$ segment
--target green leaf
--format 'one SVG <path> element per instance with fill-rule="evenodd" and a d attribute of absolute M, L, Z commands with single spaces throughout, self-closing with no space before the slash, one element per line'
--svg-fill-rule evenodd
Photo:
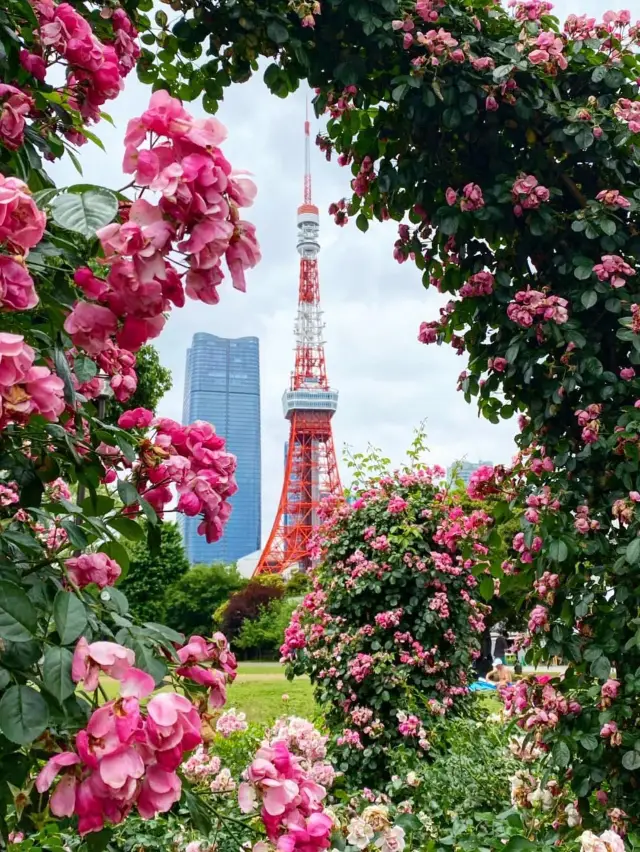
<path fill-rule="evenodd" d="M 127 460 L 131 462 L 135 461 L 137 457 L 136 452 L 133 446 L 126 440 L 122 434 L 118 433 L 116 435 L 116 442 L 118 446 Z"/>
<path fill-rule="evenodd" d="M 396 102 L 400 102 L 400 101 L 407 90 L 409 86 L 405 83 L 401 83 L 395 87 L 392 91 L 392 99 Z"/>
<path fill-rule="evenodd" d="M 554 746 L 552 753 L 552 758 L 556 765 L 562 768 L 568 767 L 571 758 L 571 754 L 567 744 L 561 741 Z"/>
<path fill-rule="evenodd" d="M 598 746 L 598 741 L 597 737 L 591 734 L 588 734 L 580 737 L 579 741 L 583 748 L 588 751 L 594 751 Z"/>
<path fill-rule="evenodd" d="M 64 394 L 66 401 L 73 404 L 75 400 L 75 392 L 70 368 L 64 351 L 60 348 L 56 347 L 53 353 L 53 359 L 56 372 L 63 381 L 64 385 Z"/>
<path fill-rule="evenodd" d="M 548 551 L 549 556 L 553 561 L 560 562 L 566 560 L 568 553 L 567 545 L 561 540 L 551 540 L 549 544 Z"/>
<path fill-rule="evenodd" d="M 582 280 L 586 280 L 590 278 L 592 274 L 593 270 L 592 266 L 581 265 L 577 267 L 574 271 L 574 275 L 577 279 Z"/>
<path fill-rule="evenodd" d="M 634 771 L 640 768 L 640 752 L 633 750 L 625 753 L 622 758 L 622 764 L 626 769 L 630 771 Z"/>
<path fill-rule="evenodd" d="M 267 34 L 270 39 L 280 46 L 289 40 L 289 34 L 287 29 L 281 22 L 273 20 L 267 26 Z"/>
<path fill-rule="evenodd" d="M 33 638 L 37 625 L 37 612 L 25 592 L 18 586 L 8 582 L 0 582 L 0 638 L 17 643 L 28 642 Z"/>
<path fill-rule="evenodd" d="M 107 848 L 114 833 L 113 829 L 109 828 L 104 828 L 98 832 L 92 832 L 86 835 L 84 839 L 84 843 L 87 846 L 88 852 L 102 852 Z"/>
<path fill-rule="evenodd" d="M 445 109 L 443 115 L 443 123 L 446 128 L 453 129 L 459 127 L 462 121 L 462 114 L 456 107 L 450 107 Z"/>
<path fill-rule="evenodd" d="M 30 744 L 46 729 L 49 718 L 48 706 L 42 696 L 34 689 L 28 686 L 22 685 L 10 687 L 0 700 L 0 728 L 9 741 L 22 745 Z"/>
<path fill-rule="evenodd" d="M 448 236 L 454 235 L 457 232 L 459 223 L 459 213 L 452 211 L 444 214 L 440 220 L 439 229 L 444 234 Z"/>
<path fill-rule="evenodd" d="M 83 356 L 77 356 L 74 360 L 74 365 L 73 370 L 79 382 L 82 383 L 88 382 L 96 376 L 98 371 L 95 362 L 90 358 Z"/>
<path fill-rule="evenodd" d="M 493 598 L 494 594 L 494 585 L 492 576 L 485 575 L 482 579 L 479 584 L 479 591 L 484 600 L 488 601 Z"/>
<path fill-rule="evenodd" d="M 46 690 L 61 703 L 75 692 L 75 685 L 71 677 L 71 670 L 73 655 L 69 649 L 62 647 L 52 646 L 45 651 L 43 670 L 43 680 Z"/>
<path fill-rule="evenodd" d="M 364 214 L 360 213 L 356 219 L 356 225 L 361 232 L 366 232 L 369 227 L 369 223 L 367 218 Z"/>
<path fill-rule="evenodd" d="M 139 501 L 140 496 L 134 485 L 128 480 L 119 479 L 117 485 L 118 494 L 126 507 Z"/>
<path fill-rule="evenodd" d="M 610 677 L 612 665 L 609 659 L 605 656 L 601 656 L 591 664 L 590 671 L 592 675 L 600 680 L 605 681 Z"/>
<path fill-rule="evenodd" d="M 112 222 L 118 211 L 118 202 L 115 194 L 105 189 L 87 191 L 81 194 L 69 192 L 58 195 L 51 203 L 53 220 L 62 228 L 79 233 L 88 238 L 95 238 L 97 230 Z"/>
<path fill-rule="evenodd" d="M 89 541 L 84 531 L 72 518 L 67 517 L 62 520 L 60 525 L 66 532 L 72 545 L 79 550 L 83 550 L 88 547 Z"/>
<path fill-rule="evenodd" d="M 613 236 L 616 232 L 617 228 L 616 222 L 611 219 L 599 219 L 598 223 L 603 233 L 609 236 Z"/>
<path fill-rule="evenodd" d="M 626 549 L 626 559 L 629 564 L 634 564 L 639 561 L 640 557 L 640 537 L 637 537 L 630 542 Z"/>
<path fill-rule="evenodd" d="M 60 590 L 56 595 L 54 602 L 53 612 L 56 629 L 62 644 L 66 645 L 70 644 L 80 637 L 87 624 L 87 614 L 84 604 L 75 594 Z"/>
<path fill-rule="evenodd" d="M 589 291 L 582 292 L 581 301 L 585 308 L 588 309 L 592 307 L 596 304 L 598 299 L 597 294 L 594 290 Z"/>
<path fill-rule="evenodd" d="M 525 852 L 525 850 L 530 850 L 536 847 L 536 844 L 524 837 L 519 835 L 517 836 L 512 836 L 507 844 L 503 848 L 504 852 Z"/>
<path fill-rule="evenodd" d="M 607 70 L 605 66 L 597 66 L 593 71 L 591 76 L 591 80 L 595 83 L 599 83 L 603 81 L 606 74 Z"/>
<path fill-rule="evenodd" d="M 116 517 L 107 521 L 108 525 L 110 526 L 129 540 L 136 541 L 144 539 L 144 531 L 140 525 L 135 521 L 129 518 L 121 517 Z"/>
<path fill-rule="evenodd" d="M 423 831 L 423 826 L 419 818 L 414 814 L 404 813 L 397 816 L 394 820 L 394 824 L 398 825 L 407 832 L 418 831 Z"/>
<path fill-rule="evenodd" d="M 166 641 L 177 643 L 182 645 L 185 639 L 184 635 L 170 628 L 165 625 L 153 622 L 146 622 L 142 625 L 151 631 L 161 635 Z"/>

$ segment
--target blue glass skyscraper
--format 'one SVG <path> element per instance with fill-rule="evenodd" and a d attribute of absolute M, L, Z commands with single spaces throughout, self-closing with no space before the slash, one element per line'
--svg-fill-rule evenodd
<path fill-rule="evenodd" d="M 231 498 L 232 512 L 221 541 L 208 545 L 205 538 L 197 534 L 198 518 L 183 518 L 183 533 L 186 552 L 191 564 L 219 562 L 230 564 L 242 557 L 259 549 L 261 542 L 261 441 L 260 406 L 259 342 L 256 337 L 228 339 L 207 333 L 196 333 L 187 354 L 184 399 L 183 424 L 203 419 L 215 426 L 216 432 L 225 438 L 227 449 L 237 457 L 237 472 L 238 492 Z"/>

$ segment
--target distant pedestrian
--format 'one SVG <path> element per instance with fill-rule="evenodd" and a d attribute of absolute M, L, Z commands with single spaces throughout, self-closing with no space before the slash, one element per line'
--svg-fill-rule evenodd
<path fill-rule="evenodd" d="M 506 630 L 502 630 L 496 639 L 494 649 L 494 657 L 504 659 L 506 656 L 508 648 L 508 633 Z"/>

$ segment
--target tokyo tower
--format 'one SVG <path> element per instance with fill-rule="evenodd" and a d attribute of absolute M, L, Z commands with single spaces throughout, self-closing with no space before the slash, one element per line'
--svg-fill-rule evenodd
<path fill-rule="evenodd" d="M 324 327 L 320 302 L 318 267 L 319 241 L 319 210 L 312 202 L 310 160 L 310 125 L 307 117 L 305 124 L 305 155 L 304 202 L 297 210 L 297 250 L 300 256 L 298 308 L 294 329 L 295 337 L 295 365 L 289 389 L 283 393 L 284 416 L 290 423 L 290 429 L 283 487 L 273 527 L 253 575 L 279 573 L 294 567 L 305 572 L 311 567 L 312 561 L 309 552 L 309 540 L 318 525 L 318 507 L 323 497 L 340 494 L 341 488 L 332 434 L 331 420 L 337 408 L 338 392 L 330 388 L 327 378 L 322 334 Z"/>

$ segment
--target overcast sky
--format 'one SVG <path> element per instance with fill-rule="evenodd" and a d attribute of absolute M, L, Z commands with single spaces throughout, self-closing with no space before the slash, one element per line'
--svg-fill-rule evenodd
<path fill-rule="evenodd" d="M 321 251 L 319 261 L 322 306 L 324 310 L 327 369 L 331 385 L 339 391 L 339 407 L 333 421 L 334 439 L 340 457 L 345 443 L 360 451 L 371 441 L 395 462 L 401 462 L 415 427 L 425 418 L 431 460 L 446 466 L 459 459 L 508 462 L 514 451 L 515 419 L 495 425 L 478 418 L 475 406 L 466 404 L 456 389 L 456 380 L 466 361 L 447 346 L 423 346 L 416 341 L 419 322 L 437 318 L 441 295 L 422 288 L 419 271 L 409 262 L 401 266 L 392 259 L 392 248 L 398 232 L 396 223 L 373 224 L 365 235 L 352 223 L 339 229 L 326 211 L 330 203 L 348 194 L 349 173 L 312 146 L 313 198 L 321 210 Z M 302 202 L 305 93 L 303 89 L 284 101 L 271 96 L 259 76 L 229 89 L 218 115 L 230 133 L 222 149 L 234 168 L 251 171 L 259 189 L 256 203 L 243 214 L 256 225 L 263 261 L 247 275 L 247 292 L 241 295 L 225 280 L 217 307 L 189 301 L 183 309 L 174 309 L 160 338 L 154 342 L 173 375 L 173 388 L 160 405 L 159 413 L 181 421 L 186 351 L 194 333 L 203 331 L 229 337 L 256 335 L 260 340 L 262 404 L 262 472 L 263 540 L 269 533 L 282 486 L 284 445 L 289 426 L 282 416 L 281 397 L 293 365 L 293 325 L 296 309 L 299 261 L 296 249 L 296 208 Z M 117 127 L 103 123 L 96 129 L 106 146 L 106 154 L 90 143 L 81 150 L 84 175 L 78 176 L 68 158 L 50 170 L 60 186 L 88 181 L 118 189 L 130 180 L 121 174 L 122 140 L 127 120 L 143 112 L 151 92 L 130 75 L 124 94 L 106 106 Z M 610 7 L 599 0 L 586 0 L 578 10 L 564 1 L 555 7 L 562 21 L 570 11 L 600 14 Z M 195 115 L 205 115 L 198 103 L 187 106 Z M 321 125 L 313 122 L 312 139 Z"/>

